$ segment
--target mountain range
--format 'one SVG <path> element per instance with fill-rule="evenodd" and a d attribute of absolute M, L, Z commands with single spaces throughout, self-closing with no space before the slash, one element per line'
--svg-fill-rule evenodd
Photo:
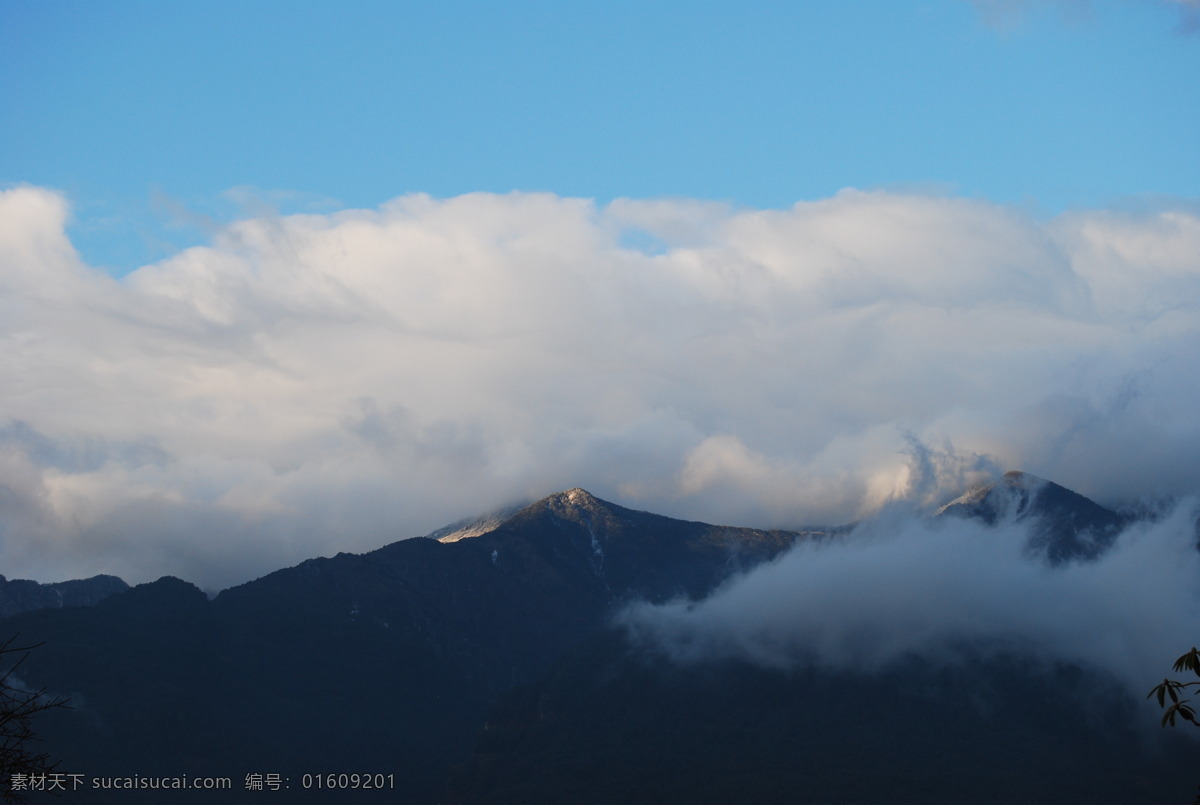
<path fill-rule="evenodd" d="M 87 606 L 97 603 L 111 595 L 129 589 L 129 585 L 117 576 L 99 575 L 86 579 L 44 584 L 31 580 L 19 579 L 9 580 L 0 574 L 0 619 L 24 612 L 40 609 L 76 606 Z"/>
<path fill-rule="evenodd" d="M 960 802 L 1143 801 L 1192 789 L 1191 745 L 1174 734 L 1147 738 L 1127 697 L 1079 667 L 1033 670 L 1017 656 L 979 658 L 949 669 L 910 661 L 885 672 L 835 675 L 813 668 L 778 673 L 731 660 L 687 669 L 641 651 L 611 619 L 629 601 L 700 600 L 746 570 L 771 562 L 798 544 L 855 538 L 851 526 L 772 531 L 688 522 L 621 507 L 574 488 L 534 503 L 363 553 L 313 559 L 209 597 L 188 582 L 170 577 L 128 589 L 118 580 L 89 580 L 92 597 L 41 595 L 42 606 L 18 606 L 0 626 L 38 644 L 19 671 L 23 680 L 70 699 L 73 709 L 46 713 L 37 727 L 62 772 L 92 777 L 229 776 L 232 790 L 204 794 L 205 801 L 260 801 L 273 792 L 247 789 L 247 781 L 267 779 L 287 789 L 286 801 L 521 802 Z M 938 513 L 993 522 L 1005 516 L 1037 523 L 1028 549 L 1049 562 L 1088 561 L 1105 550 L 1127 519 L 1049 481 L 1011 473 L 997 483 L 969 491 Z M 77 791 L 80 802 L 197 802 L 197 791 Z M 388 791 L 332 791 L 318 786 L 330 774 L 379 775 Z M 1084 717 L 1064 690 L 1102 692 L 1103 702 Z M 0 591 L 51 587 L 4 581 Z"/>

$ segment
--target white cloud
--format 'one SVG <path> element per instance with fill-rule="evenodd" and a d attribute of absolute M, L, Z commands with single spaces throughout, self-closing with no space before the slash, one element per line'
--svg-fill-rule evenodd
<path fill-rule="evenodd" d="M 874 670 L 916 656 L 951 662 L 962 659 L 961 648 L 1016 652 L 1108 671 L 1140 699 L 1153 680 L 1168 672 L 1174 659 L 1195 642 L 1195 621 L 1200 612 L 1200 553 L 1196 549 L 1196 509 L 1189 502 L 1159 521 L 1130 527 L 1098 561 L 1051 567 L 1026 555 L 1027 527 L 1009 521 L 991 529 L 977 521 L 949 517 L 932 520 L 893 510 L 837 541 L 802 543 L 778 560 L 734 579 L 703 601 L 630 605 L 618 619 L 639 642 L 684 663 L 731 657 L 778 669 L 813 664 L 840 669 Z"/>
<path fill-rule="evenodd" d="M 367 549 L 509 501 L 579 485 L 628 505 L 694 518 L 774 527 L 849 520 L 905 488 L 908 436 L 1007 468 L 1020 467 L 1105 499 L 1191 492 L 1199 485 L 1195 366 L 1200 355 L 1200 219 L 1182 205 L 1144 213 L 1074 212 L 1046 221 L 980 201 L 855 191 L 777 211 L 745 210 L 695 200 L 619 201 L 605 207 L 547 194 L 405 196 L 374 210 L 245 219 L 220 231 L 211 242 L 115 280 L 82 264 L 63 232 L 68 212 L 61 197 L 36 187 L 0 193 L 0 397 L 3 560 L 7 574 L 51 579 L 106 570 L 141 580 L 167 571 L 217 587 L 320 553 Z M 92 444 L 89 461 L 62 461 Z"/>

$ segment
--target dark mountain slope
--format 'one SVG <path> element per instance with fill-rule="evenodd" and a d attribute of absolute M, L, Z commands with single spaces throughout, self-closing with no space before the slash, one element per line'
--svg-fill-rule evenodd
<path fill-rule="evenodd" d="M 679 596 L 701 598 L 729 574 L 774 557 L 795 543 L 798 538 L 821 538 L 830 531 L 771 531 L 717 526 L 679 520 L 624 508 L 599 500 L 583 490 L 575 489 L 549 497 L 523 510 L 492 532 L 472 540 L 478 548 L 496 552 L 496 563 L 502 566 L 517 545 L 521 563 L 543 563 L 571 574 L 582 585 L 601 589 L 614 598 L 638 597 L 657 602 Z M 522 564 L 519 570 L 526 573 L 533 565 Z"/>
<path fill-rule="evenodd" d="M 678 667 L 633 648 L 605 626 L 614 609 L 630 599 L 702 598 L 735 571 L 772 559 L 803 538 L 823 539 L 847 530 L 800 532 L 758 531 L 679 521 L 606 503 L 578 489 L 542 500 L 450 542 L 412 538 L 363 554 L 314 559 L 224 592 L 211 601 L 192 585 L 170 577 L 111 596 L 93 607 L 32 610 L 4 621 L 27 642 L 45 641 L 20 670 L 25 681 L 71 697 L 75 710 L 47 714 L 41 731 L 64 772 L 91 775 L 213 775 L 233 778 L 231 793 L 88 792 L 82 803 L 259 801 L 270 792 L 243 790 L 246 774 L 280 774 L 290 802 L 377 801 L 436 802 L 443 797 L 451 768 L 460 768 L 452 790 L 455 802 L 794 802 L 934 802 L 1165 801 L 1187 796 L 1193 786 L 1188 747 L 1169 742 L 1161 755 L 1145 755 L 1143 744 L 1182 737 L 1134 734 L 1129 703 L 1106 682 L 1070 668 L 1034 668 L 1015 657 L 965 662 L 949 668 L 912 661 L 881 674 L 775 673 L 736 663 Z M 1095 555 L 1120 519 L 1072 492 L 1028 476 L 1015 476 L 953 502 L 943 512 L 999 521 L 1036 517 L 1038 541 L 1057 560 Z M 303 774 L 385 773 L 394 791 L 349 793 L 302 789 Z"/>
<path fill-rule="evenodd" d="M 934 665 L 914 658 L 882 672 L 826 671 L 811 667 L 780 673 L 733 660 L 682 666 L 628 644 L 620 633 L 608 632 L 568 654 L 542 682 L 513 691 L 501 700 L 480 735 L 474 760 L 455 775 L 447 803 L 728 803 L 901 803 L 992 804 L 1188 802 L 1195 788 L 1195 742 L 1178 733 L 1147 733 L 1133 702 L 1113 684 L 1072 667 L 1035 665 L 1015 655 L 988 656 L 948 665 Z"/>
<path fill-rule="evenodd" d="M 113 594 L 129 589 L 128 585 L 118 577 L 107 575 L 98 575 L 91 578 L 44 584 L 29 580 L 19 579 L 8 580 L 0 574 L 0 618 L 9 617 L 20 613 L 37 609 L 93 605 Z"/>
<path fill-rule="evenodd" d="M 608 630 L 570 652 L 542 679 L 503 696 L 480 733 L 473 761 L 458 770 L 447 801 L 454 803 L 691 803 L 1046 803 L 1073 802 L 1109 803 L 1189 801 L 1197 782 L 1193 760 L 1200 748 L 1184 731 L 1159 731 L 1152 725 L 1153 709 L 1102 674 L 986 646 L 960 645 L 960 658 L 943 664 L 911 656 L 879 671 L 835 670 L 808 664 L 785 673 L 731 660 L 676 664 L 650 645 L 631 645 L 620 630 Z M 1030 552 L 1052 563 L 1093 560 L 1112 543 L 1126 519 L 1061 486 L 1023 473 L 1009 473 L 998 483 L 974 489 L 943 508 L 938 515 L 978 518 L 993 525 L 1019 521 L 1031 533 Z M 1016 531 L 1004 530 L 996 538 L 1014 537 Z"/>
<path fill-rule="evenodd" d="M 942 507 L 936 514 L 978 518 L 992 525 L 1005 520 L 1030 523 L 1034 526 L 1029 548 L 1054 563 L 1077 559 L 1093 559 L 1109 547 L 1121 529 L 1129 523 L 1128 519 L 1060 485 L 1027 473 L 1011 470 L 998 482 L 974 488 Z"/>
<path fill-rule="evenodd" d="M 30 681 L 71 697 L 76 709 L 47 717 L 45 734 L 66 772 L 100 775 L 158 774 L 231 776 L 236 789 L 227 800 L 264 795 L 240 790 L 246 773 L 277 773 L 292 780 L 289 801 L 303 801 L 302 774 L 321 772 L 378 772 L 392 775 L 407 802 L 433 801 L 443 788 L 448 768 L 469 758 L 474 735 L 500 693 L 543 675 L 559 657 L 602 625 L 616 602 L 638 595 L 661 601 L 681 593 L 703 595 L 733 569 L 772 558 L 802 535 L 716 527 L 627 510 L 575 489 L 530 505 L 482 536 L 445 544 L 432 539 L 403 540 L 370 553 L 315 559 L 223 592 L 212 601 L 186 582 L 168 578 L 113 596 L 93 608 L 31 612 L 7 620 L 6 627 L 30 640 L 45 641 L 21 670 Z M 130 801 L 137 791 L 107 800 L 93 792 L 87 801 Z M 329 801 L 330 792 L 309 791 L 312 801 Z M 181 792 L 175 801 L 192 802 L 196 792 Z M 153 793 L 155 803 L 174 801 L 162 791 Z"/>

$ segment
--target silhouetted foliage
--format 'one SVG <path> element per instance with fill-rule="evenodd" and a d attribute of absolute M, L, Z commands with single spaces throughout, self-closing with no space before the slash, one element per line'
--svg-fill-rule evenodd
<path fill-rule="evenodd" d="M 38 753 L 34 746 L 37 740 L 32 727 L 33 717 L 42 712 L 66 706 L 65 699 L 49 697 L 44 689 L 29 690 L 19 681 L 16 672 L 35 645 L 27 646 L 15 645 L 15 636 L 0 644 L 0 668 L 4 669 L 0 679 L 0 792 L 5 802 L 24 802 L 20 783 L 14 784 L 14 776 L 18 781 L 22 776 L 43 775 L 53 770 L 47 753 Z"/>
<path fill-rule="evenodd" d="M 1200 726 L 1195 709 L 1190 703 L 1190 699 L 1182 698 L 1181 694 L 1188 688 L 1200 686 L 1200 680 L 1186 682 L 1165 678 L 1163 682 L 1153 688 L 1146 698 L 1156 697 L 1160 707 L 1165 708 L 1161 722 L 1162 726 L 1176 726 L 1177 718 L 1189 722 L 1195 726 Z M 1176 672 L 1189 671 L 1200 678 L 1200 651 L 1194 646 L 1191 650 L 1178 658 L 1172 667 Z M 1170 698 L 1170 705 L 1166 703 Z"/>
<path fill-rule="evenodd" d="M 1190 699 L 1180 697 L 1187 688 L 1200 687 L 1200 679 L 1187 682 L 1164 678 L 1163 682 L 1151 689 L 1147 698 L 1156 697 L 1160 707 L 1165 708 L 1161 722 L 1162 726 L 1176 726 L 1177 718 L 1189 722 L 1194 726 L 1200 727 L 1196 711 L 1190 703 Z M 1188 652 L 1178 658 L 1173 665 L 1173 670 L 1177 672 L 1189 671 L 1200 678 L 1200 650 L 1193 646 Z M 1200 793 L 1193 802 L 1200 805 Z M 1170 699 L 1169 706 L 1166 699 Z"/>

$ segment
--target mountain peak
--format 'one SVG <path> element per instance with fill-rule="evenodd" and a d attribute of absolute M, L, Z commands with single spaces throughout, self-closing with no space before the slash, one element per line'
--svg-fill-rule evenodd
<path fill-rule="evenodd" d="M 607 519 L 617 515 L 621 508 L 594 496 L 586 490 L 576 487 L 550 496 L 534 504 L 532 508 L 550 512 L 556 516 L 572 520 L 584 520 Z"/>
<path fill-rule="evenodd" d="M 1074 558 L 1094 558 L 1110 545 L 1125 521 L 1122 516 L 1067 488 L 1032 474 L 1020 471 L 1008 471 L 999 481 L 974 487 L 939 509 L 935 515 L 947 514 L 980 519 L 989 524 L 1010 520 L 1018 522 L 1031 519 L 1035 526 L 1029 546 L 1036 552 L 1043 553 L 1052 563 Z"/>
<path fill-rule="evenodd" d="M 1035 475 L 1019 470 L 1012 470 L 1004 473 L 1002 481 L 1005 485 L 1012 487 L 1030 490 L 1051 483 L 1045 479 Z"/>
<path fill-rule="evenodd" d="M 998 481 L 976 485 L 937 510 L 934 516 L 946 513 L 961 514 L 967 509 L 990 522 L 1005 514 L 1021 514 L 1027 503 L 1029 494 L 1051 483 L 1035 475 L 1018 470 L 1011 470 L 1003 474 L 1002 478 Z"/>
<path fill-rule="evenodd" d="M 549 509 L 556 512 L 579 511 L 595 511 L 608 505 L 582 488 L 577 487 L 551 495 L 534 503 L 508 506 L 485 515 L 463 519 L 430 533 L 425 537 L 444 543 L 451 543 L 480 536 L 491 533 L 516 514 L 526 509 Z"/>
<path fill-rule="evenodd" d="M 582 488 L 576 487 L 559 494 L 569 503 L 578 506 L 593 506 L 599 504 L 601 501 Z"/>

